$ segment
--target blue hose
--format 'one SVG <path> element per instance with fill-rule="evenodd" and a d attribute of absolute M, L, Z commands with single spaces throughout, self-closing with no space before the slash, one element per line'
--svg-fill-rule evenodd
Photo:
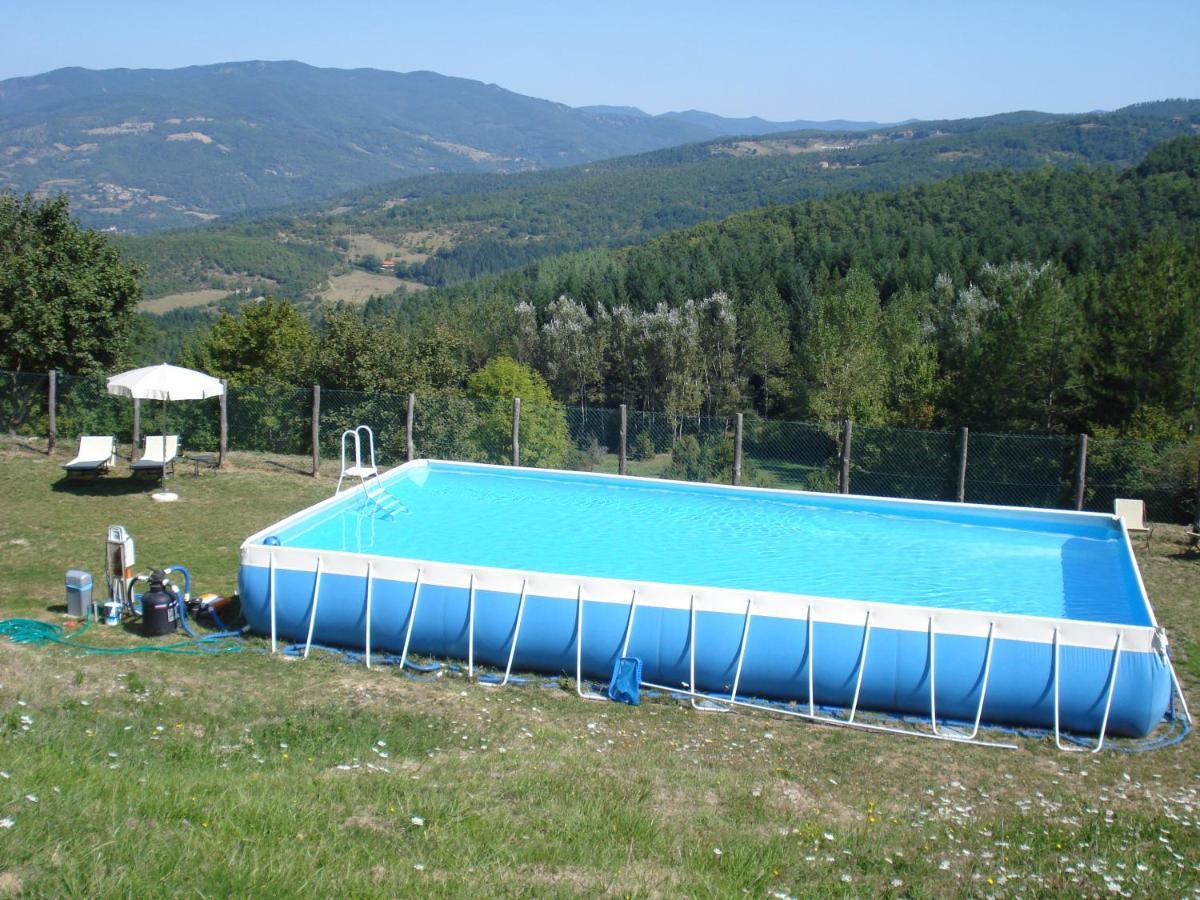
<path fill-rule="evenodd" d="M 192 638 L 197 638 L 196 634 L 188 624 L 185 598 L 191 595 L 191 577 L 190 572 L 185 566 L 175 565 L 164 568 L 163 572 L 169 575 L 175 572 L 182 572 L 185 579 L 184 590 L 182 594 L 176 592 L 178 619 L 185 632 Z"/>

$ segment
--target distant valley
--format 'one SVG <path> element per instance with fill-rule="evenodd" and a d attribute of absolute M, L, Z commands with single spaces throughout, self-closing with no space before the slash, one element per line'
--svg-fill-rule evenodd
<path fill-rule="evenodd" d="M 1159 141 L 1200 131 L 1200 101 L 1167 101 L 1137 105 L 1110 113 L 1064 116 L 1025 112 L 962 120 L 911 123 L 858 131 L 780 133 L 719 139 L 554 170 L 504 174 L 440 174 L 394 180 L 264 215 L 247 215 L 199 229 L 121 239 L 126 252 L 145 267 L 148 310 L 203 306 L 219 296 L 233 303 L 268 292 L 300 301 L 362 302 L 367 297 L 447 286 L 565 252 L 638 243 L 669 231 L 771 204 L 791 203 L 839 192 L 883 190 L 942 179 L 968 171 L 1107 164 L 1122 168 L 1133 164 Z"/>

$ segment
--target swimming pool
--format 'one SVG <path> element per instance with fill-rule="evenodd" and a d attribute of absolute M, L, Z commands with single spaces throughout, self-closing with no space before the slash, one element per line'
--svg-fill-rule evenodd
<path fill-rule="evenodd" d="M 1164 636 L 1154 619 L 1122 523 L 1113 516 L 768 490 L 460 463 L 415 460 L 382 476 L 387 513 L 357 489 L 313 506 L 248 538 L 242 548 L 240 591 L 247 620 L 256 631 L 298 640 L 464 659 L 471 664 L 608 679 L 619 656 L 640 658 L 646 683 L 712 693 L 1050 728 L 1057 712 L 1063 730 L 1144 735 L 1162 718 L 1172 689 Z"/>

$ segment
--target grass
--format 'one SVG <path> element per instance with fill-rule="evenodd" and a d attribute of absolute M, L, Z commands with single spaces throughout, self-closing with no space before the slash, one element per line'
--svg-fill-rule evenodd
<path fill-rule="evenodd" d="M 379 274 L 356 270 L 356 271 L 330 277 L 328 287 L 319 294 L 325 300 L 358 304 L 365 303 L 370 296 L 388 294 L 401 288 L 411 292 L 424 290 L 425 286 L 416 282 L 400 280 L 391 275 Z"/>
<path fill-rule="evenodd" d="M 270 657 L 255 639 L 244 653 L 192 656 L 109 656 L 0 644 L 0 823 L 0 895 L 198 895 L 481 896 L 1045 896 L 1056 894 L 1179 896 L 1200 891 L 1200 742 L 1195 738 L 1153 754 L 1064 755 L 1042 741 L 1023 741 L 1015 752 L 865 734 L 741 713 L 707 716 L 662 698 L 636 708 L 583 702 L 557 684 L 489 690 L 453 674 L 426 682 L 319 658 L 299 662 Z M 56 459 L 11 443 L 0 445 L 0 617 L 31 616 L 62 622 L 62 572 L 73 565 L 101 572 L 104 527 L 124 523 L 137 540 L 140 564 L 188 564 L 201 590 L 232 591 L 242 537 L 330 492 L 330 478 L 313 479 L 239 458 L 233 471 L 176 478 L 182 502 L 164 509 L 117 477 L 65 488 Z M 1151 554 L 1138 544 L 1145 579 L 1192 692 L 1200 682 L 1200 562 L 1184 552 L 1180 530 L 1158 526 Z M 145 638 L 97 625 L 87 639 L 115 645 L 141 645 Z"/>

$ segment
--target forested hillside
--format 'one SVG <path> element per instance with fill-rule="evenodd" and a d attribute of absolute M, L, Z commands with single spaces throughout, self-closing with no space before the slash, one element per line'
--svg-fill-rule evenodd
<path fill-rule="evenodd" d="M 376 270 L 388 256 L 396 263 L 388 271 L 412 282 L 441 287 L 575 249 L 621 246 L 747 209 L 850 191 L 880 191 L 971 171 L 1105 163 L 1121 168 L 1134 164 L 1157 142 L 1194 131 L 1200 121 L 1200 101 L 1143 104 L 1113 113 L 1071 117 L 1024 113 L 958 121 L 917 123 L 865 133 L 797 134 L 696 144 L 562 170 L 508 175 L 438 175 L 391 182 L 286 213 L 206 228 L 126 240 L 127 252 L 147 269 L 147 296 L 206 287 L 233 289 L 262 284 L 294 299 L 315 295 L 326 279 L 355 265 Z M 294 273 L 283 286 L 278 272 Z M 271 247 L 279 247 L 279 259 L 272 259 Z"/>
<path fill-rule="evenodd" d="M 366 311 L 377 328 L 396 315 L 402 331 L 417 336 L 453 334 L 467 370 L 500 353 L 540 367 L 562 400 L 584 403 L 625 403 L 682 414 L 752 408 L 769 414 L 921 426 L 937 423 L 1003 429 L 1058 431 L 1100 426 L 1177 431 L 1193 421 L 1200 368 L 1200 137 L 1169 141 L 1123 175 L 1108 167 L 971 174 L 889 193 L 855 193 L 742 214 L 619 251 L 592 251 L 547 259 L 516 271 L 402 301 L 375 300 Z M 404 387 L 403 370 L 390 376 L 393 387 Z"/>

